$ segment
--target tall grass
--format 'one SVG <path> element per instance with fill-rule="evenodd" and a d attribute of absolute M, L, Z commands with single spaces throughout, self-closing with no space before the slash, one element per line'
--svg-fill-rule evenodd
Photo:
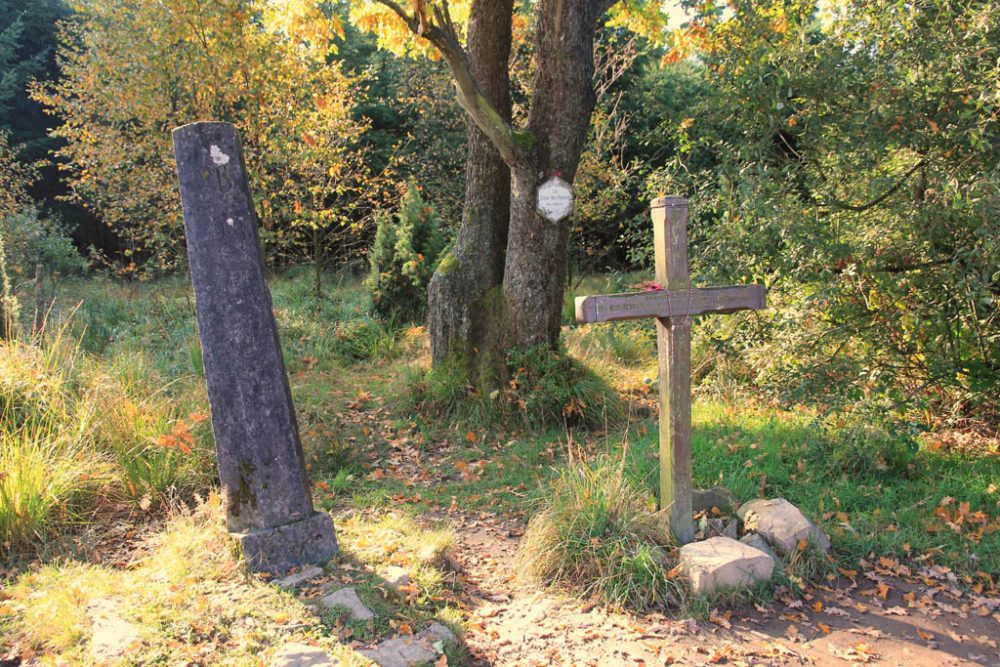
<path fill-rule="evenodd" d="M 0 546 L 5 550 L 20 551 L 27 545 L 40 541 L 59 527 L 82 519 L 86 510 L 93 505 L 94 498 L 110 480 L 109 469 L 106 458 L 81 446 L 81 441 L 70 434 L 60 433 L 47 424 L 25 424 L 8 429 L 6 422 L 0 432 Z"/>
<path fill-rule="evenodd" d="M 47 538 L 108 502 L 135 501 L 152 504 L 169 495 L 188 493 L 204 486 L 211 477 L 210 440 L 199 415 L 190 416 L 175 395 L 169 401 L 155 372 L 135 361 L 107 363 L 84 352 L 81 338 L 70 334 L 70 324 L 63 323 L 33 336 L 0 341 L 0 560 L 8 561 L 29 553 Z"/>
<path fill-rule="evenodd" d="M 604 457 L 592 462 L 578 457 L 569 463 L 552 485 L 544 500 L 544 506 L 531 520 L 518 552 L 519 570 L 532 579 L 611 603 L 641 608 L 679 604 L 683 595 L 683 589 L 674 569 L 676 559 L 667 524 L 661 515 L 650 510 L 649 495 L 630 481 L 624 463 Z"/>

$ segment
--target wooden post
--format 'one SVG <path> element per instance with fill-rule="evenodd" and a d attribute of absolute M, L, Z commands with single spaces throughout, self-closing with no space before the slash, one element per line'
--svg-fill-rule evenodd
<path fill-rule="evenodd" d="M 691 508 L 692 489 L 691 474 L 691 408 L 690 361 L 691 315 L 682 315 L 668 318 L 657 318 L 659 356 L 660 430 L 660 508 L 669 508 L 671 529 L 678 544 L 688 544 L 694 536 Z M 654 230 L 655 266 L 656 281 L 668 290 L 687 290 L 691 286 L 688 270 L 687 226 L 688 201 L 681 198 L 660 198 L 652 203 Z"/>

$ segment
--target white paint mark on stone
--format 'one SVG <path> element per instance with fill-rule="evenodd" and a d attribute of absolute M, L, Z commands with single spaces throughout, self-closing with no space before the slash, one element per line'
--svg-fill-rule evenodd
<path fill-rule="evenodd" d="M 232 218 L 227 218 L 226 223 L 228 226 L 233 227 L 234 225 L 234 219 Z"/>
<path fill-rule="evenodd" d="M 216 145 L 212 144 L 210 147 L 210 155 L 213 161 L 216 165 L 221 166 L 228 164 L 230 160 L 230 156 L 225 153 Z"/>

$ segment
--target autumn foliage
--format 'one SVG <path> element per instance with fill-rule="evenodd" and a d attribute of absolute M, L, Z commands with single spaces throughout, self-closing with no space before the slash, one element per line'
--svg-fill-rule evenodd
<path fill-rule="evenodd" d="M 164 270 L 174 266 L 182 255 L 182 226 L 172 158 L 170 130 L 185 123 L 210 119 L 234 122 L 242 134 L 251 183 L 262 219 L 264 244 L 273 253 L 295 252 L 304 232 L 318 228 L 340 230 L 349 235 L 364 216 L 356 211 L 365 199 L 365 167 L 356 146 L 366 126 L 351 116 L 358 82 L 327 59 L 341 30 L 337 18 L 324 15 L 315 3 L 301 1 L 278 3 L 242 0 L 145 2 L 139 0 L 81 1 L 73 21 L 63 26 L 60 60 L 63 78 L 34 88 L 33 92 L 62 122 L 53 134 L 67 142 L 58 153 L 65 165 L 73 199 L 91 209 L 128 241 L 126 255 Z"/>

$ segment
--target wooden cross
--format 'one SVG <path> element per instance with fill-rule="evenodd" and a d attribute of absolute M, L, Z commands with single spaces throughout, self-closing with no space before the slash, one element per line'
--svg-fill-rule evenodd
<path fill-rule="evenodd" d="M 678 543 L 686 544 L 693 541 L 691 465 L 691 407 L 690 340 L 692 316 L 707 313 L 729 313 L 740 310 L 759 310 L 766 307 L 766 291 L 763 286 L 755 285 L 714 288 L 692 288 L 689 278 L 687 232 L 688 200 L 676 197 L 664 197 L 654 201 L 651 207 L 654 227 L 655 262 L 655 279 L 661 289 L 637 293 L 580 297 L 576 299 L 576 317 L 579 322 L 591 323 L 656 317 L 657 321 L 659 370 L 660 414 L 660 507 L 670 509 L 670 527 Z"/>

